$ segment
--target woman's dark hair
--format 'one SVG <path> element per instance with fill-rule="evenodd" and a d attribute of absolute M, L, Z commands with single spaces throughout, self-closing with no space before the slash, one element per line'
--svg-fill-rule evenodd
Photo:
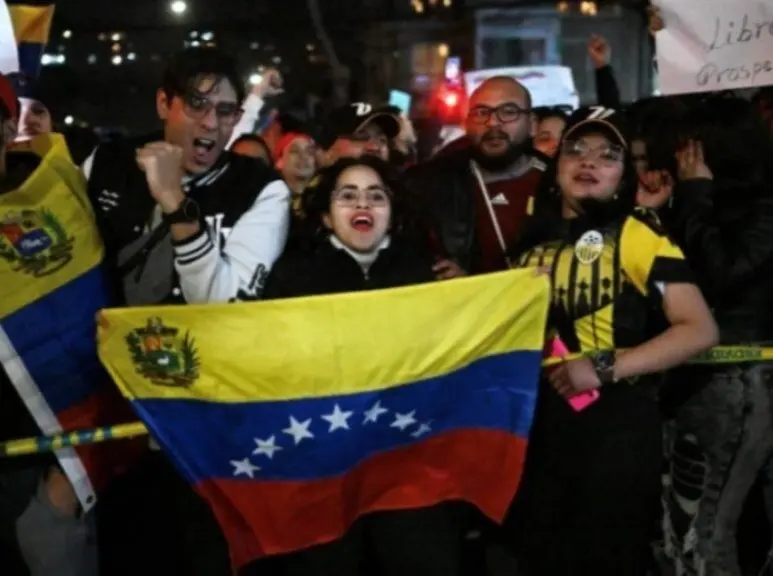
<path fill-rule="evenodd" d="M 238 144 L 244 142 L 249 142 L 254 143 L 260 146 L 264 149 L 266 156 L 266 162 L 271 162 L 272 155 L 269 147 L 265 140 L 260 136 L 255 134 L 247 133 L 240 136 L 232 143 L 231 148 L 232 149 Z"/>
<path fill-rule="evenodd" d="M 736 97 L 719 97 L 706 100 L 686 111 L 677 130 L 681 143 L 691 138 L 702 143 L 706 163 L 714 175 L 714 179 L 719 187 L 753 187 L 767 192 L 773 182 L 773 140 L 767 127 L 753 104 L 746 100 Z"/>
<path fill-rule="evenodd" d="M 571 111 L 571 107 L 559 106 L 542 106 L 533 108 L 532 111 L 539 123 L 549 118 L 559 118 L 566 121 Z"/>
<path fill-rule="evenodd" d="M 631 140 L 641 140 L 645 146 L 649 170 L 666 170 L 675 176 L 676 166 L 675 154 L 678 143 L 678 136 L 675 127 L 679 125 L 688 108 L 682 98 L 672 96 L 647 98 L 637 101 L 626 110 L 631 128 Z"/>
<path fill-rule="evenodd" d="M 301 203 L 303 218 L 303 229 L 299 233 L 312 240 L 319 240 L 328 236 L 328 232 L 323 223 L 323 216 L 330 211 L 332 195 L 341 174 L 350 168 L 361 166 L 369 168 L 377 174 L 390 194 L 391 202 L 391 235 L 404 234 L 417 229 L 417 214 L 411 205 L 409 193 L 402 183 L 399 172 L 395 167 L 378 157 L 370 155 L 364 155 L 358 158 L 341 158 L 331 166 L 321 169 L 303 193 Z"/>

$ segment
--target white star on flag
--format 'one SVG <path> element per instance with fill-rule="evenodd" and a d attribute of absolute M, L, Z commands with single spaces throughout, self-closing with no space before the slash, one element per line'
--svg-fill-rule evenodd
<path fill-rule="evenodd" d="M 336 402 L 333 412 L 330 414 L 321 415 L 321 418 L 327 421 L 330 425 L 329 432 L 332 432 L 338 429 L 342 429 L 346 430 L 350 429 L 348 423 L 348 419 L 352 416 L 353 412 L 351 411 L 341 411 L 340 407 Z"/>
<path fill-rule="evenodd" d="M 229 462 L 234 468 L 233 475 L 238 476 L 242 474 L 247 476 L 251 479 L 254 479 L 254 473 L 261 469 L 257 466 L 253 465 L 249 458 L 246 458 L 242 460 L 236 460 Z"/>
<path fill-rule="evenodd" d="M 287 428 L 282 430 L 283 433 L 293 436 L 295 445 L 298 445 L 303 439 L 307 438 L 311 439 L 315 437 L 309 430 L 312 420 L 308 419 L 302 422 L 298 422 L 293 416 L 290 416 L 290 426 Z"/>
<path fill-rule="evenodd" d="M 403 431 L 410 426 L 416 423 L 415 415 L 416 411 L 414 410 L 409 413 L 405 414 L 396 413 L 394 422 L 390 423 L 390 427 L 398 428 Z"/>
<path fill-rule="evenodd" d="M 282 450 L 282 447 L 276 444 L 276 440 L 274 434 L 265 440 L 255 438 L 256 447 L 252 453 L 254 455 L 258 455 L 262 454 L 271 459 L 276 451 Z"/>
<path fill-rule="evenodd" d="M 431 431 L 431 428 L 428 423 L 421 423 L 420 426 L 410 435 L 414 438 L 418 438 Z"/>
<path fill-rule="evenodd" d="M 362 424 L 366 424 L 370 422 L 377 423 L 378 419 L 381 415 L 385 414 L 389 411 L 382 407 L 379 400 L 369 409 L 364 412 L 365 417 Z"/>

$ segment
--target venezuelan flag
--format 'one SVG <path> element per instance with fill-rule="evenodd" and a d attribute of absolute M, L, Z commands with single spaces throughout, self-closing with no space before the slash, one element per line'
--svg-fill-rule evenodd
<path fill-rule="evenodd" d="M 242 304 L 104 310 L 99 320 L 99 356 L 150 431 L 189 482 L 209 501 L 229 542 L 236 566 L 260 556 L 296 550 L 340 537 L 357 517 L 371 511 L 427 506 L 450 499 L 468 500 L 494 520 L 501 520 L 518 486 L 536 398 L 548 303 L 548 282 L 526 270 L 393 290 Z"/>
<path fill-rule="evenodd" d="M 49 37 L 54 15 L 55 6 L 53 1 L 43 2 L 36 0 L 6 0 L 5 2 L 10 19 L 18 52 L 19 70 L 32 77 L 37 77 L 40 68 L 41 58 Z M 5 73 L 13 72 L 17 70 L 1 70 Z"/>
<path fill-rule="evenodd" d="M 98 359 L 94 335 L 97 311 L 108 304 L 106 284 L 100 267 L 103 251 L 86 195 L 86 183 L 78 168 L 73 164 L 62 136 L 54 134 L 36 137 L 31 144 L 32 150 L 40 156 L 40 164 L 20 188 L 0 195 L 0 363 L 44 434 L 57 434 L 65 431 L 115 423 L 118 402 L 126 404 L 112 386 Z M 104 447 L 89 446 L 56 451 L 60 465 L 72 483 L 84 509 L 88 510 L 95 504 L 95 491 L 106 481 L 109 474 Z"/>

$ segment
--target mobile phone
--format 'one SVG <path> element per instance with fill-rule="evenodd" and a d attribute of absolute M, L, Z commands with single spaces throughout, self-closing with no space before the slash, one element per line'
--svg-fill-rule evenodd
<path fill-rule="evenodd" d="M 595 402 L 600 396 L 599 390 L 590 390 L 576 395 L 568 399 L 568 402 L 573 409 L 578 412 L 583 410 Z M 568 348 L 558 336 L 554 336 L 549 342 L 547 347 L 550 357 L 563 357 L 570 354 Z"/>

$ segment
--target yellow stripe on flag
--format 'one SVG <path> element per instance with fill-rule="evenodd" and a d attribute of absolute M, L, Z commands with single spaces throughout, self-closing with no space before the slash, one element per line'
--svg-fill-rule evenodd
<path fill-rule="evenodd" d="M 389 290 L 243 304 L 157 307 L 104 310 L 99 319 L 99 355 L 126 397 L 207 400 L 221 402 L 263 401 L 316 397 L 379 390 L 450 373 L 481 357 L 511 352 L 542 351 L 549 296 L 548 280 L 527 269 L 484 276 Z"/>
<path fill-rule="evenodd" d="M 93 214 L 86 199 L 86 181 L 79 169 L 72 162 L 63 137 L 57 134 L 37 136 L 31 148 L 41 157 L 41 163 L 29 178 L 17 189 L 0 195 L 0 319 L 5 317 L 57 289 L 92 269 L 103 259 L 103 245 L 94 225 Z"/>
<path fill-rule="evenodd" d="M 17 43 L 35 43 L 45 45 L 48 40 L 54 14 L 54 6 L 9 5 L 8 8 L 14 31 Z"/>

